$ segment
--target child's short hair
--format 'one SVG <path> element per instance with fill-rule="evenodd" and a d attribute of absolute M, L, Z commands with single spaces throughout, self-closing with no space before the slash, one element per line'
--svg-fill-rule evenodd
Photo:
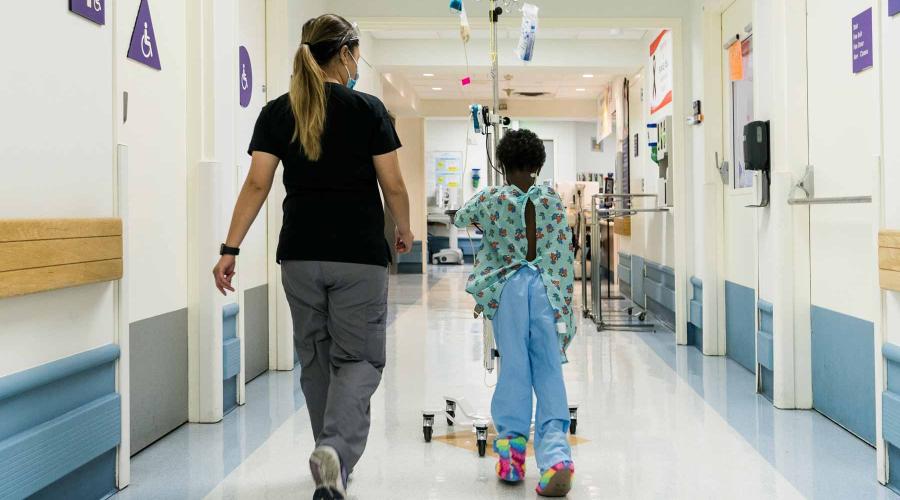
<path fill-rule="evenodd" d="M 508 131 L 498 145 L 497 156 L 499 161 L 507 172 L 515 172 L 519 171 L 536 172 L 542 168 L 546 159 L 546 153 L 543 143 L 534 132 L 526 129 Z"/>

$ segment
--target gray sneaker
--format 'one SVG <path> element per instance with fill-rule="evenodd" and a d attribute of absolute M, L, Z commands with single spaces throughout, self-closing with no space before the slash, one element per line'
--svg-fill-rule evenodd
<path fill-rule="evenodd" d="M 316 484 L 316 490 L 312 500 L 343 500 L 346 496 L 346 476 L 338 454 L 335 449 L 329 446 L 320 446 L 314 450 L 309 460 L 310 470 Z"/>

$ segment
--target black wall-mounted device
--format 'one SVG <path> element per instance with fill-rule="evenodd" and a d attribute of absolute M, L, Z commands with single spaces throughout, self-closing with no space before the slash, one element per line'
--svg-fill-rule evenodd
<path fill-rule="evenodd" d="M 755 121 L 745 125 L 743 133 L 744 165 L 746 170 L 760 172 L 760 197 L 758 205 L 751 205 L 752 208 L 763 208 L 769 206 L 771 180 L 770 173 L 771 166 L 770 121 Z"/>
<path fill-rule="evenodd" d="M 770 146 L 769 121 L 755 121 L 745 125 L 743 133 L 743 141 L 745 169 L 755 171 L 764 171 L 768 172 L 770 169 Z"/>

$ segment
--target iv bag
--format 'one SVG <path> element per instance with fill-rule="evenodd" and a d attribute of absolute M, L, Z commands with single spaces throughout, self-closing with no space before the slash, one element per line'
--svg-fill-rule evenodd
<path fill-rule="evenodd" d="M 467 15 L 465 9 L 460 12 L 460 35 L 464 43 L 468 43 L 470 39 L 471 34 L 471 30 Z"/>
<path fill-rule="evenodd" d="M 516 51 L 516 55 L 524 62 L 529 62 L 532 60 L 536 34 L 538 23 L 538 16 L 539 8 L 533 4 L 525 3 L 522 9 L 523 15 L 522 20 L 520 37 Z"/>

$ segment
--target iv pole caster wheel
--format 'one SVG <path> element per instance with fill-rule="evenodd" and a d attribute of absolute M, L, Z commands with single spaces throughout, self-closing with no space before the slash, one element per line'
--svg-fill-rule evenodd
<path fill-rule="evenodd" d="M 626 311 L 628 315 L 632 315 L 633 313 L 633 307 L 628 307 Z"/>
<path fill-rule="evenodd" d="M 639 321 L 644 322 L 646 319 L 646 312 L 641 312 L 638 317 Z"/>
<path fill-rule="evenodd" d="M 433 413 L 423 413 L 423 433 L 426 444 L 431 442 L 433 433 L 434 415 Z"/>
<path fill-rule="evenodd" d="M 486 455 L 487 447 L 487 441 L 488 423 L 484 421 L 479 421 L 474 424 L 476 433 L 477 441 L 477 445 L 478 453 L 479 457 L 483 457 Z"/>
<path fill-rule="evenodd" d="M 576 435 L 577 429 L 577 417 L 578 407 L 569 407 L 570 419 L 570 424 L 569 433 L 572 435 Z"/>
<path fill-rule="evenodd" d="M 445 412 L 449 416 L 446 420 L 448 426 L 454 426 L 456 414 L 455 409 L 456 411 L 456 402 L 449 400 L 445 400 L 446 408 Z"/>

